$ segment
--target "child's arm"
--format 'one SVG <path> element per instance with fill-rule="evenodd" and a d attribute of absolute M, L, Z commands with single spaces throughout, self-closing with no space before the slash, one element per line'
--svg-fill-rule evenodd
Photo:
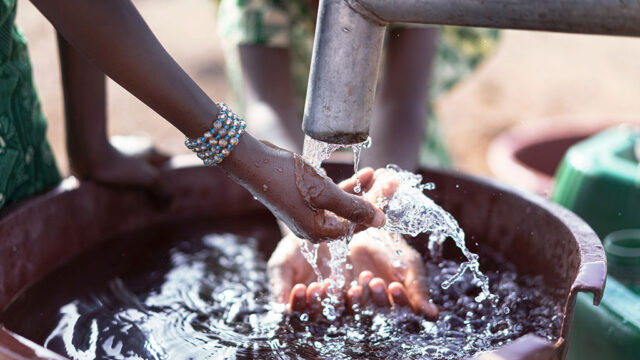
<path fill-rule="evenodd" d="M 63 88 L 67 150 L 72 174 L 82 179 L 87 179 L 111 185 L 140 188 L 149 192 L 157 198 L 162 198 L 166 192 L 160 186 L 158 169 L 153 165 L 167 161 L 167 157 L 158 153 L 152 147 L 133 154 L 122 153 L 109 142 L 107 131 L 106 85 L 106 76 L 72 47 L 63 37 L 57 34 Z"/>
<path fill-rule="evenodd" d="M 157 112 L 190 138 L 198 137 L 206 131 L 220 111 L 216 105 L 174 61 L 157 40 L 131 2 L 126 0 L 32 0 L 38 9 L 46 16 L 69 43 L 105 73 Z M 383 226 L 384 214 L 372 204 L 360 197 L 341 191 L 331 180 L 318 174 L 309 166 L 302 163 L 292 153 L 264 144 L 245 133 L 231 155 L 219 166 L 263 202 L 299 236 L 317 241 L 345 233 L 349 226 L 344 220 L 331 215 L 325 209 L 352 221 L 369 226 Z"/>
<path fill-rule="evenodd" d="M 209 126 L 218 113 L 218 109 L 214 103 L 177 64 L 165 50 L 153 34 L 133 5 L 129 0 L 31 0 L 34 4 L 51 22 L 65 39 L 77 50 L 101 70 L 161 115 L 189 137 L 199 137 Z"/>

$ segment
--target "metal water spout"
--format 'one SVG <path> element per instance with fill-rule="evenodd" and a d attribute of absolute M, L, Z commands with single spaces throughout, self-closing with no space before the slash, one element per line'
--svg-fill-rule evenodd
<path fill-rule="evenodd" d="M 318 140 L 332 143 L 347 144 L 362 142 L 368 138 L 372 107 L 374 102 L 379 65 L 385 33 L 386 23 L 371 21 L 353 10 L 345 0 L 321 0 L 319 9 L 309 83 L 304 114 L 303 129 L 306 134 Z"/>
<path fill-rule="evenodd" d="M 304 115 L 303 129 L 306 134 L 318 140 L 333 143 L 348 144 L 362 142 L 368 138 L 371 114 L 374 102 L 378 71 L 384 39 L 386 25 L 391 22 L 405 22 L 444 25 L 470 26 L 611 35 L 640 36 L 640 0 L 419 0 L 321 0 L 319 10 L 310 76 Z"/>

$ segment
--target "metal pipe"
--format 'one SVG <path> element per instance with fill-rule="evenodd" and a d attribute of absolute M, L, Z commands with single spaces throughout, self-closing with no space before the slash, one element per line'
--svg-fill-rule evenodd
<path fill-rule="evenodd" d="M 472 26 L 511 29 L 519 29 L 592 34 L 636 36 L 640 36 L 640 0 L 344 0 L 349 2 L 354 9 L 366 16 L 390 22 L 405 22 L 443 25 Z"/>
<path fill-rule="evenodd" d="M 372 107 L 373 107 L 379 65 L 385 32 L 385 24 L 370 21 L 351 9 L 345 0 L 321 0 L 319 10 L 314 49 L 304 114 L 303 129 L 306 134 L 318 140 L 332 143 L 351 144 L 365 141 L 368 137 Z"/>
<path fill-rule="evenodd" d="M 614 35 L 640 36 L 640 0 L 321 0 L 320 4 L 303 125 L 303 129 L 306 134 L 320 141 L 346 144 L 362 142 L 368 137 L 371 113 L 374 101 L 378 70 L 386 24 L 390 22 L 405 22 L 444 25 L 470 26 Z"/>

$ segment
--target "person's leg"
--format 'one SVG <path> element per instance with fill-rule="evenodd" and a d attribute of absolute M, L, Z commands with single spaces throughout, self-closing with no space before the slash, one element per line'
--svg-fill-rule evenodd
<path fill-rule="evenodd" d="M 432 64 L 437 45 L 438 28 L 433 27 L 394 28 L 389 35 L 385 60 L 371 127 L 372 147 L 363 153 L 362 164 L 376 168 L 392 163 L 409 170 L 415 169 L 418 164 L 420 147 L 423 141 L 427 110 L 428 94 Z"/>
<path fill-rule="evenodd" d="M 260 137 L 286 149 L 298 152 L 302 150 L 303 135 L 301 127 L 301 117 L 296 108 L 296 97 L 291 70 L 291 62 L 290 53 L 287 48 L 271 47 L 260 45 L 239 45 L 239 51 L 243 82 L 243 93 L 247 118 L 259 120 L 259 122 L 249 124 L 253 132 Z"/>

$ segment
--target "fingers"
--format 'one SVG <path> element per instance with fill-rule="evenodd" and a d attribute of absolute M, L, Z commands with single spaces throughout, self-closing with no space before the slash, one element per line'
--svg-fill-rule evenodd
<path fill-rule="evenodd" d="M 301 312 L 305 310 L 307 304 L 306 299 L 307 287 L 303 284 L 298 284 L 293 287 L 290 295 L 288 308 L 290 312 Z"/>
<path fill-rule="evenodd" d="M 404 286 L 398 282 L 392 282 L 388 288 L 389 293 L 392 299 L 395 306 L 410 308 L 412 307 L 406 290 Z"/>
<path fill-rule="evenodd" d="M 374 277 L 373 273 L 369 271 L 363 271 L 359 276 L 359 284 L 362 288 L 362 304 L 364 305 L 368 304 L 371 296 L 370 293 L 369 283 Z"/>
<path fill-rule="evenodd" d="M 385 281 L 381 278 L 375 277 L 371 271 L 363 271 L 360 275 L 358 281 L 359 285 L 351 289 L 347 295 L 347 301 L 351 302 L 350 308 L 356 303 L 360 304 L 362 307 L 371 305 L 377 308 L 389 308 L 393 306 L 408 308 L 420 313 L 424 314 L 431 318 L 437 317 L 437 308 L 425 298 L 421 298 L 415 307 L 412 302 L 409 292 L 403 284 L 395 281 L 387 286 Z M 358 299 L 354 299 L 357 295 Z"/>
<path fill-rule="evenodd" d="M 387 286 L 386 282 L 382 279 L 378 278 L 374 278 L 374 279 L 370 281 L 369 286 L 371 293 L 371 297 L 373 304 L 377 307 L 383 308 L 387 308 L 391 306 L 391 305 L 387 291 Z"/>
<path fill-rule="evenodd" d="M 372 186 L 369 192 L 366 194 L 365 198 L 374 203 L 376 203 L 380 199 L 384 198 L 391 199 L 399 186 L 399 179 L 396 174 L 386 169 L 379 169 L 375 171 L 372 182 Z"/>
<path fill-rule="evenodd" d="M 347 295 L 346 304 L 347 302 L 347 309 L 350 313 L 354 313 L 358 309 L 362 307 L 363 295 L 363 288 L 359 285 L 352 287 L 348 290 Z"/>
<path fill-rule="evenodd" d="M 307 303 L 309 311 L 312 314 L 317 315 L 321 314 L 322 310 L 322 306 L 321 301 L 323 297 L 323 289 L 321 285 L 316 282 L 313 282 L 308 286 L 307 291 Z"/>
<path fill-rule="evenodd" d="M 412 268 L 408 271 L 404 282 L 408 297 L 415 312 L 423 314 L 432 320 L 438 317 L 438 309 L 435 304 L 428 301 L 429 294 L 428 285 L 422 269 L 420 266 L 419 270 Z"/>
<path fill-rule="evenodd" d="M 301 312 L 308 313 L 312 319 L 319 319 L 322 314 L 323 309 L 322 300 L 327 297 L 327 294 L 330 283 L 327 279 L 322 283 L 312 282 L 307 286 L 303 284 L 296 284 L 291 291 L 287 308 L 288 312 L 301 313 Z M 336 309 L 341 309 L 344 303 L 336 304 Z"/>
<path fill-rule="evenodd" d="M 308 239 L 313 242 L 318 242 L 330 239 L 337 239 L 342 237 L 350 231 L 351 227 L 351 223 L 347 220 L 337 216 L 330 212 L 323 210 L 318 210 L 313 215 L 315 237 Z"/>
<path fill-rule="evenodd" d="M 373 183 L 374 175 L 374 171 L 371 167 L 366 167 L 358 171 L 357 176 L 355 175 L 339 183 L 338 187 L 344 191 L 351 194 L 355 194 L 354 188 L 355 188 L 359 179 L 361 186 L 361 191 L 365 192 L 369 190 Z"/>
<path fill-rule="evenodd" d="M 370 202 L 362 197 L 347 193 L 334 185 L 329 185 L 322 194 L 314 199 L 314 205 L 319 208 L 328 210 L 345 219 L 349 220 L 358 224 L 362 224 L 374 227 L 382 227 L 385 222 L 385 216 L 383 212 Z"/>
<path fill-rule="evenodd" d="M 412 302 L 413 307 L 415 312 L 425 315 L 428 319 L 437 319 L 439 311 L 437 306 L 427 300 L 422 300 L 418 301 Z"/>
<path fill-rule="evenodd" d="M 359 276 L 359 285 L 361 289 L 361 298 L 360 303 L 364 306 L 372 305 L 376 307 L 385 308 L 389 308 L 391 305 L 387 291 L 387 287 L 385 281 L 380 278 L 376 278 L 371 271 L 363 271 Z"/>

